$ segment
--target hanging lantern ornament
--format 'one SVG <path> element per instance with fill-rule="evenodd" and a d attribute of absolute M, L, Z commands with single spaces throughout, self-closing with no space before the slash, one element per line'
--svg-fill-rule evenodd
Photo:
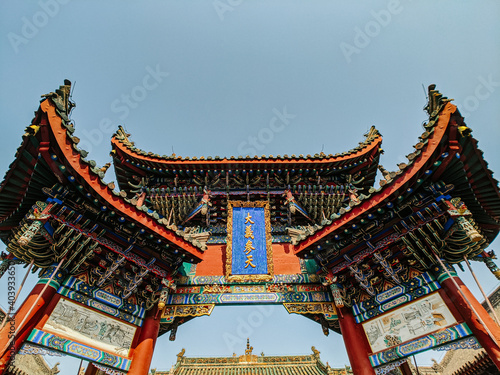
<path fill-rule="evenodd" d="M 53 206 L 53 204 L 48 205 L 43 202 L 38 202 L 37 205 L 44 209 L 42 210 L 38 207 L 34 208 L 33 212 L 26 216 L 27 220 L 32 220 L 32 222 L 27 229 L 26 228 L 20 237 L 17 242 L 21 246 L 27 246 L 39 231 L 43 234 L 44 231 L 43 226 L 45 223 L 51 216 L 49 212 Z"/>
<path fill-rule="evenodd" d="M 477 242 L 482 241 L 483 237 L 476 229 L 467 218 L 461 216 L 457 218 L 456 219 L 457 223 L 459 227 L 463 230 L 472 242 Z"/>
<path fill-rule="evenodd" d="M 449 208 L 448 212 L 451 218 L 455 219 L 458 227 L 465 232 L 469 239 L 473 242 L 477 242 L 482 241 L 483 237 L 477 230 L 471 222 L 467 217 L 472 216 L 472 214 L 458 196 L 455 198 L 451 199 L 451 202 L 445 202 L 448 204 Z"/>

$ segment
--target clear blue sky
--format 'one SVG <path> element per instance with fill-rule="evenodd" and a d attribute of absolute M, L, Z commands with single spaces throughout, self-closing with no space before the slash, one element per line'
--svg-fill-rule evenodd
<path fill-rule="evenodd" d="M 0 174 L 6 172 L 42 94 L 55 90 L 67 78 L 75 82 L 73 98 L 77 105 L 72 116 L 83 145 L 101 166 L 109 160 L 110 136 L 119 124 L 125 125 L 139 148 L 162 154 L 193 156 L 253 154 L 291 154 L 338 153 L 355 147 L 372 124 L 384 135 L 382 165 L 392 171 L 413 149 L 427 115 L 421 110 L 426 102 L 422 87 L 434 82 L 443 94 L 455 99 L 493 171 L 500 174 L 500 22 L 500 2 L 442 1 L 270 1 L 266 0 L 148 1 L 36 0 L 0 3 L 0 106 L 2 134 L 0 138 Z M 324 338 L 320 326 L 300 316 L 288 315 L 281 305 L 262 311 L 255 307 L 217 307 L 211 317 L 198 318 L 179 328 L 175 343 L 162 336 L 158 341 L 152 366 L 167 370 L 175 361 L 175 355 L 185 346 L 187 355 L 229 355 L 243 352 L 247 334 L 258 354 L 305 354 L 315 345 L 324 361 L 338 367 L 348 363 L 341 337 L 333 333 Z M 480 263 L 476 268 L 486 290 L 490 291 L 499 283 Z M 79 361 L 63 359 L 61 370 L 65 374 L 76 373 Z M 279 131 L 270 131 L 270 122 L 279 112 L 284 119 Z M 417 360 L 426 363 L 442 354 L 432 353 Z M 255 323 L 247 333 L 242 329 L 249 320 Z M 0 299 L 0 304 L 6 308 L 5 298 Z M 52 364 L 61 359 L 47 358 Z M 266 318 L 258 325 L 259 316 Z M 258 145 L 249 145 L 254 138 Z M 239 341 L 232 347 L 235 336 Z"/>

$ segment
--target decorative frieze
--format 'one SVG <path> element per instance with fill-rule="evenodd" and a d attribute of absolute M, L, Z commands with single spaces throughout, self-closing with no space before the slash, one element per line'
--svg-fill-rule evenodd
<path fill-rule="evenodd" d="M 365 320 L 380 314 L 398 306 L 432 292 L 440 288 L 440 284 L 435 282 L 435 278 L 429 273 L 426 272 L 394 287 L 376 295 L 370 299 L 354 304 L 352 308 L 354 316 L 357 317 L 358 322 Z"/>
<path fill-rule="evenodd" d="M 80 298 L 76 294 L 87 296 L 97 301 L 122 311 L 139 319 L 143 319 L 145 315 L 145 309 L 137 305 L 125 301 L 121 298 L 102 289 L 91 286 L 80 280 L 70 275 L 68 278 L 64 280 L 63 285 L 59 288 L 58 293 L 67 296 L 72 299 L 83 302 L 75 298 Z"/>
<path fill-rule="evenodd" d="M 445 329 L 411 341 L 372 355 L 369 358 L 373 367 L 378 367 L 397 360 L 411 356 L 418 353 L 444 345 L 471 335 L 472 333 L 465 323 L 462 323 Z"/>
<path fill-rule="evenodd" d="M 88 361 L 100 363 L 106 366 L 115 368 L 126 371 L 130 368 L 131 360 L 123 357 L 111 354 L 93 347 L 81 344 L 68 339 L 57 336 L 53 334 L 36 329 L 34 329 L 27 340 L 35 344 L 43 346 L 64 353 L 81 358 Z"/>
<path fill-rule="evenodd" d="M 302 314 L 327 314 L 330 319 L 337 319 L 337 311 L 333 303 L 283 303 L 284 307 L 289 313 Z"/>
<path fill-rule="evenodd" d="M 201 304 L 197 305 L 166 305 L 162 314 L 162 324 L 164 321 L 164 319 L 168 319 L 170 317 L 194 317 L 206 315 L 210 315 L 212 312 L 215 306 L 214 304 Z"/>
<path fill-rule="evenodd" d="M 420 336 L 428 334 L 456 324 L 456 319 L 450 311 L 441 297 L 438 293 L 433 293 L 368 321 L 364 322 L 362 325 L 373 353 L 400 344 L 407 342 Z"/>
<path fill-rule="evenodd" d="M 177 294 L 169 295 L 167 299 L 167 305 L 202 304 L 233 304 L 264 303 L 269 303 L 316 302 L 331 302 L 332 300 L 330 293 L 324 292 L 295 292 L 291 293 L 239 293 L 207 294 Z"/>
<path fill-rule="evenodd" d="M 137 330 L 136 326 L 132 325 L 66 299 L 61 298 L 50 315 L 48 320 L 44 324 L 42 329 L 47 332 L 69 338 L 80 343 L 112 353 L 121 356 L 128 357 L 132 344 L 133 339 Z"/>
<path fill-rule="evenodd" d="M 250 281 L 236 282 L 232 282 L 228 280 L 223 276 L 194 276 L 190 277 L 185 276 L 179 277 L 177 285 L 181 286 L 196 285 L 221 284 L 254 284 L 255 282 Z M 284 275 L 276 275 L 268 282 L 271 283 L 277 284 L 284 283 L 301 284 L 320 283 L 320 276 L 313 274 L 292 274 L 290 275 L 286 274 Z"/>

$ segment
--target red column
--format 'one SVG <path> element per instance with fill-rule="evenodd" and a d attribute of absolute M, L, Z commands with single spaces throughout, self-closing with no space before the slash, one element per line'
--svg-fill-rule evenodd
<path fill-rule="evenodd" d="M 354 375 L 375 375 L 375 372 L 368 357 L 371 350 L 361 326 L 357 324 L 351 310 L 348 308 L 344 307 L 339 309 L 338 318 L 342 335 L 353 372 Z"/>
<path fill-rule="evenodd" d="M 0 333 L 0 373 L 3 373 L 13 356 L 19 349 L 33 329 L 43 316 L 47 307 L 56 294 L 59 284 L 57 280 L 52 280 L 43 293 L 44 294 L 40 294 L 45 287 L 48 277 L 40 280 L 36 285 L 15 314 L 12 321 L 7 322 L 5 326 Z M 9 344 L 10 339 L 16 330 L 18 331 L 15 339 Z M 38 301 L 35 306 L 35 302 L 40 295 Z"/>
<path fill-rule="evenodd" d="M 84 375 L 96 375 L 98 372 L 98 368 L 93 365 L 93 364 L 89 362 Z"/>
<path fill-rule="evenodd" d="M 138 340 L 132 356 L 132 362 L 129 370 L 128 375 L 148 375 L 154 349 L 159 330 L 160 322 L 160 314 L 156 314 L 158 308 L 154 307 L 147 313 L 140 331 Z"/>
<path fill-rule="evenodd" d="M 412 372 L 410 367 L 408 363 L 409 362 L 403 362 L 399 367 L 400 370 L 403 375 L 412 375 Z"/>
<path fill-rule="evenodd" d="M 451 278 L 441 279 L 441 284 L 446 293 L 459 310 L 466 323 L 471 330 L 477 340 L 485 350 L 495 365 L 500 371 L 500 328 L 489 315 L 482 305 L 481 305 L 470 291 L 463 283 L 457 275 L 452 272 L 453 278 L 458 283 L 458 289 Z M 471 308 L 471 304 L 492 335 L 492 338 Z M 467 300 L 463 297 L 460 291 L 464 294 Z"/>
<path fill-rule="evenodd" d="M 1 352 L 0 367 L 0 374 L 10 361 L 12 355 L 17 352 L 24 341 L 43 315 L 47 305 L 55 295 L 58 289 L 48 286 L 34 308 L 29 312 L 45 285 L 46 284 L 36 284 L 32 291 L 28 296 L 15 315 L 13 321 L 7 323 L 0 333 L 0 348 Z M 13 334 L 17 330 L 19 331 L 14 340 L 5 348 Z M 24 320 L 24 324 L 20 328 L 20 323 Z M 29 317 L 25 320 L 28 313 Z"/>
<path fill-rule="evenodd" d="M 60 295 L 56 293 L 53 297 L 47 299 L 47 305 L 41 308 L 37 314 L 32 318 L 27 320 L 27 323 L 23 324 L 23 327 L 16 336 L 14 348 L 17 353 L 27 338 L 34 328 L 41 328 L 52 312 L 60 298 Z M 46 293 L 43 294 L 46 296 Z"/>

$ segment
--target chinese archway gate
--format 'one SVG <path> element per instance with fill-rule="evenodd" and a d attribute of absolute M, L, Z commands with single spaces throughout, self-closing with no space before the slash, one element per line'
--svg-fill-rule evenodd
<path fill-rule="evenodd" d="M 44 96 L 0 188 L 0 235 L 9 252 L 3 256 L 2 273 L 14 264 L 32 264 L 32 271 L 39 271 L 39 281 L 13 318 L 3 326 L 0 338 L 0 368 L 5 369 L 15 353 L 56 352 L 83 358 L 108 373 L 147 374 L 157 336 L 167 333 L 173 341 L 179 326 L 195 317 L 209 314 L 217 304 L 281 304 L 291 313 L 301 314 L 319 323 L 326 335 L 331 330 L 342 334 L 354 374 L 382 374 L 403 365 L 409 356 L 426 350 L 482 347 L 500 369 L 500 329 L 456 275 L 453 265 L 468 260 L 480 261 L 499 277 L 493 253 L 484 251 L 499 232 L 500 198 L 498 187 L 457 107 L 430 85 L 425 130 L 397 172 L 388 172 L 378 164 L 382 137 L 373 127 L 357 147 L 341 154 L 292 155 L 235 158 L 162 156 L 138 149 L 121 126 L 112 137 L 112 158 L 118 184 L 103 182 L 109 164 L 99 168 L 78 145 L 71 120 L 70 81 L 54 92 Z M 379 187 L 374 186 L 378 168 L 383 176 Z"/>

